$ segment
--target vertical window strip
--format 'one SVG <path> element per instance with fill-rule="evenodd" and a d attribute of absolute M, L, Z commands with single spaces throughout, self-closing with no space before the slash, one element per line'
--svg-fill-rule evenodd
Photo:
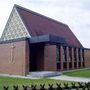
<path fill-rule="evenodd" d="M 78 49 L 78 53 L 79 61 L 81 61 L 81 49 Z"/>
<path fill-rule="evenodd" d="M 74 62 L 76 62 L 76 48 L 74 48 Z"/>
<path fill-rule="evenodd" d="M 68 50 L 69 56 L 69 62 L 71 62 L 71 48 L 69 46 L 69 52 Z"/>
<path fill-rule="evenodd" d="M 84 63 L 84 49 L 82 49 L 82 60 Z"/>
<path fill-rule="evenodd" d="M 66 46 L 63 46 L 63 61 L 66 62 Z"/>
<path fill-rule="evenodd" d="M 61 46 L 57 45 L 56 50 L 56 61 L 59 62 L 60 60 L 60 47 Z"/>

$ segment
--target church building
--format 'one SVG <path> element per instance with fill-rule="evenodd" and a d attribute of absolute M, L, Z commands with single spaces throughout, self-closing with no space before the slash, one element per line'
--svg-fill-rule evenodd
<path fill-rule="evenodd" d="M 86 68 L 90 67 L 90 49 L 87 49 L 82 46 L 82 45 L 70 29 L 68 25 L 65 24 L 52 19 L 37 13 L 20 6 L 16 5 L 15 4 L 8 20 L 4 30 L 0 39 L 0 74 L 20 75 L 22 75 L 24 76 L 28 74 L 33 71 L 55 71 L 72 70 L 77 69 Z"/>

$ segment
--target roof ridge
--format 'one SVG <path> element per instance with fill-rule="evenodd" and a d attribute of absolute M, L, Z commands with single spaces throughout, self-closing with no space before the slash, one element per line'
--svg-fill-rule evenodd
<path fill-rule="evenodd" d="M 16 4 L 14 4 L 14 7 L 23 9 L 24 10 L 28 12 L 38 16 L 41 17 L 46 18 L 44 19 L 52 20 L 52 21 L 57 23 L 60 24 L 65 25 L 63 26 L 68 26 L 68 25 L 56 20 L 44 15 L 42 15 L 37 12 L 35 12 L 29 9 L 23 7 Z"/>

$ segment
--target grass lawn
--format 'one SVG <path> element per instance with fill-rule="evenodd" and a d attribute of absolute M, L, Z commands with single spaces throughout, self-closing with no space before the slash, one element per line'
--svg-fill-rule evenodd
<path fill-rule="evenodd" d="M 67 72 L 62 73 L 65 75 L 71 76 L 80 77 L 90 78 L 90 69 L 83 69 L 81 70 L 73 71 Z"/>
<path fill-rule="evenodd" d="M 14 85 L 18 85 L 20 89 L 21 90 L 22 89 L 22 85 L 26 85 L 31 86 L 29 85 L 33 84 L 35 85 L 36 83 L 38 88 L 40 84 L 45 84 L 45 87 L 48 87 L 48 84 L 54 84 L 55 87 L 56 85 L 56 83 L 61 83 L 63 86 L 63 83 L 69 83 L 69 84 L 72 82 L 64 81 L 57 80 L 45 79 L 25 79 L 17 78 L 5 77 L 1 77 L 0 75 L 0 90 L 4 90 L 2 89 L 3 85 L 8 86 L 8 84 L 10 88 L 9 89 L 9 90 L 13 90 L 12 87 Z"/>

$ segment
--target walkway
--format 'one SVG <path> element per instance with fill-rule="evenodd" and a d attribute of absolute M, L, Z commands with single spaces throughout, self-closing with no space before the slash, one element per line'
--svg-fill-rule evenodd
<path fill-rule="evenodd" d="M 90 78 L 84 78 L 78 77 L 74 77 L 63 75 L 60 76 L 50 77 L 50 79 L 61 80 L 69 81 L 82 82 L 90 82 Z"/>
<path fill-rule="evenodd" d="M 48 77 L 48 79 L 62 80 L 69 81 L 82 82 L 90 82 L 90 78 L 84 78 L 78 77 L 74 77 L 63 75 L 58 75 L 60 76 Z M 0 76 L 10 77 L 19 78 L 33 79 L 42 79 L 43 77 L 42 76 L 38 77 L 34 77 L 30 75 L 31 76 L 25 76 L 27 77 L 23 76 L 15 75 L 4 74 L 0 74 Z"/>

